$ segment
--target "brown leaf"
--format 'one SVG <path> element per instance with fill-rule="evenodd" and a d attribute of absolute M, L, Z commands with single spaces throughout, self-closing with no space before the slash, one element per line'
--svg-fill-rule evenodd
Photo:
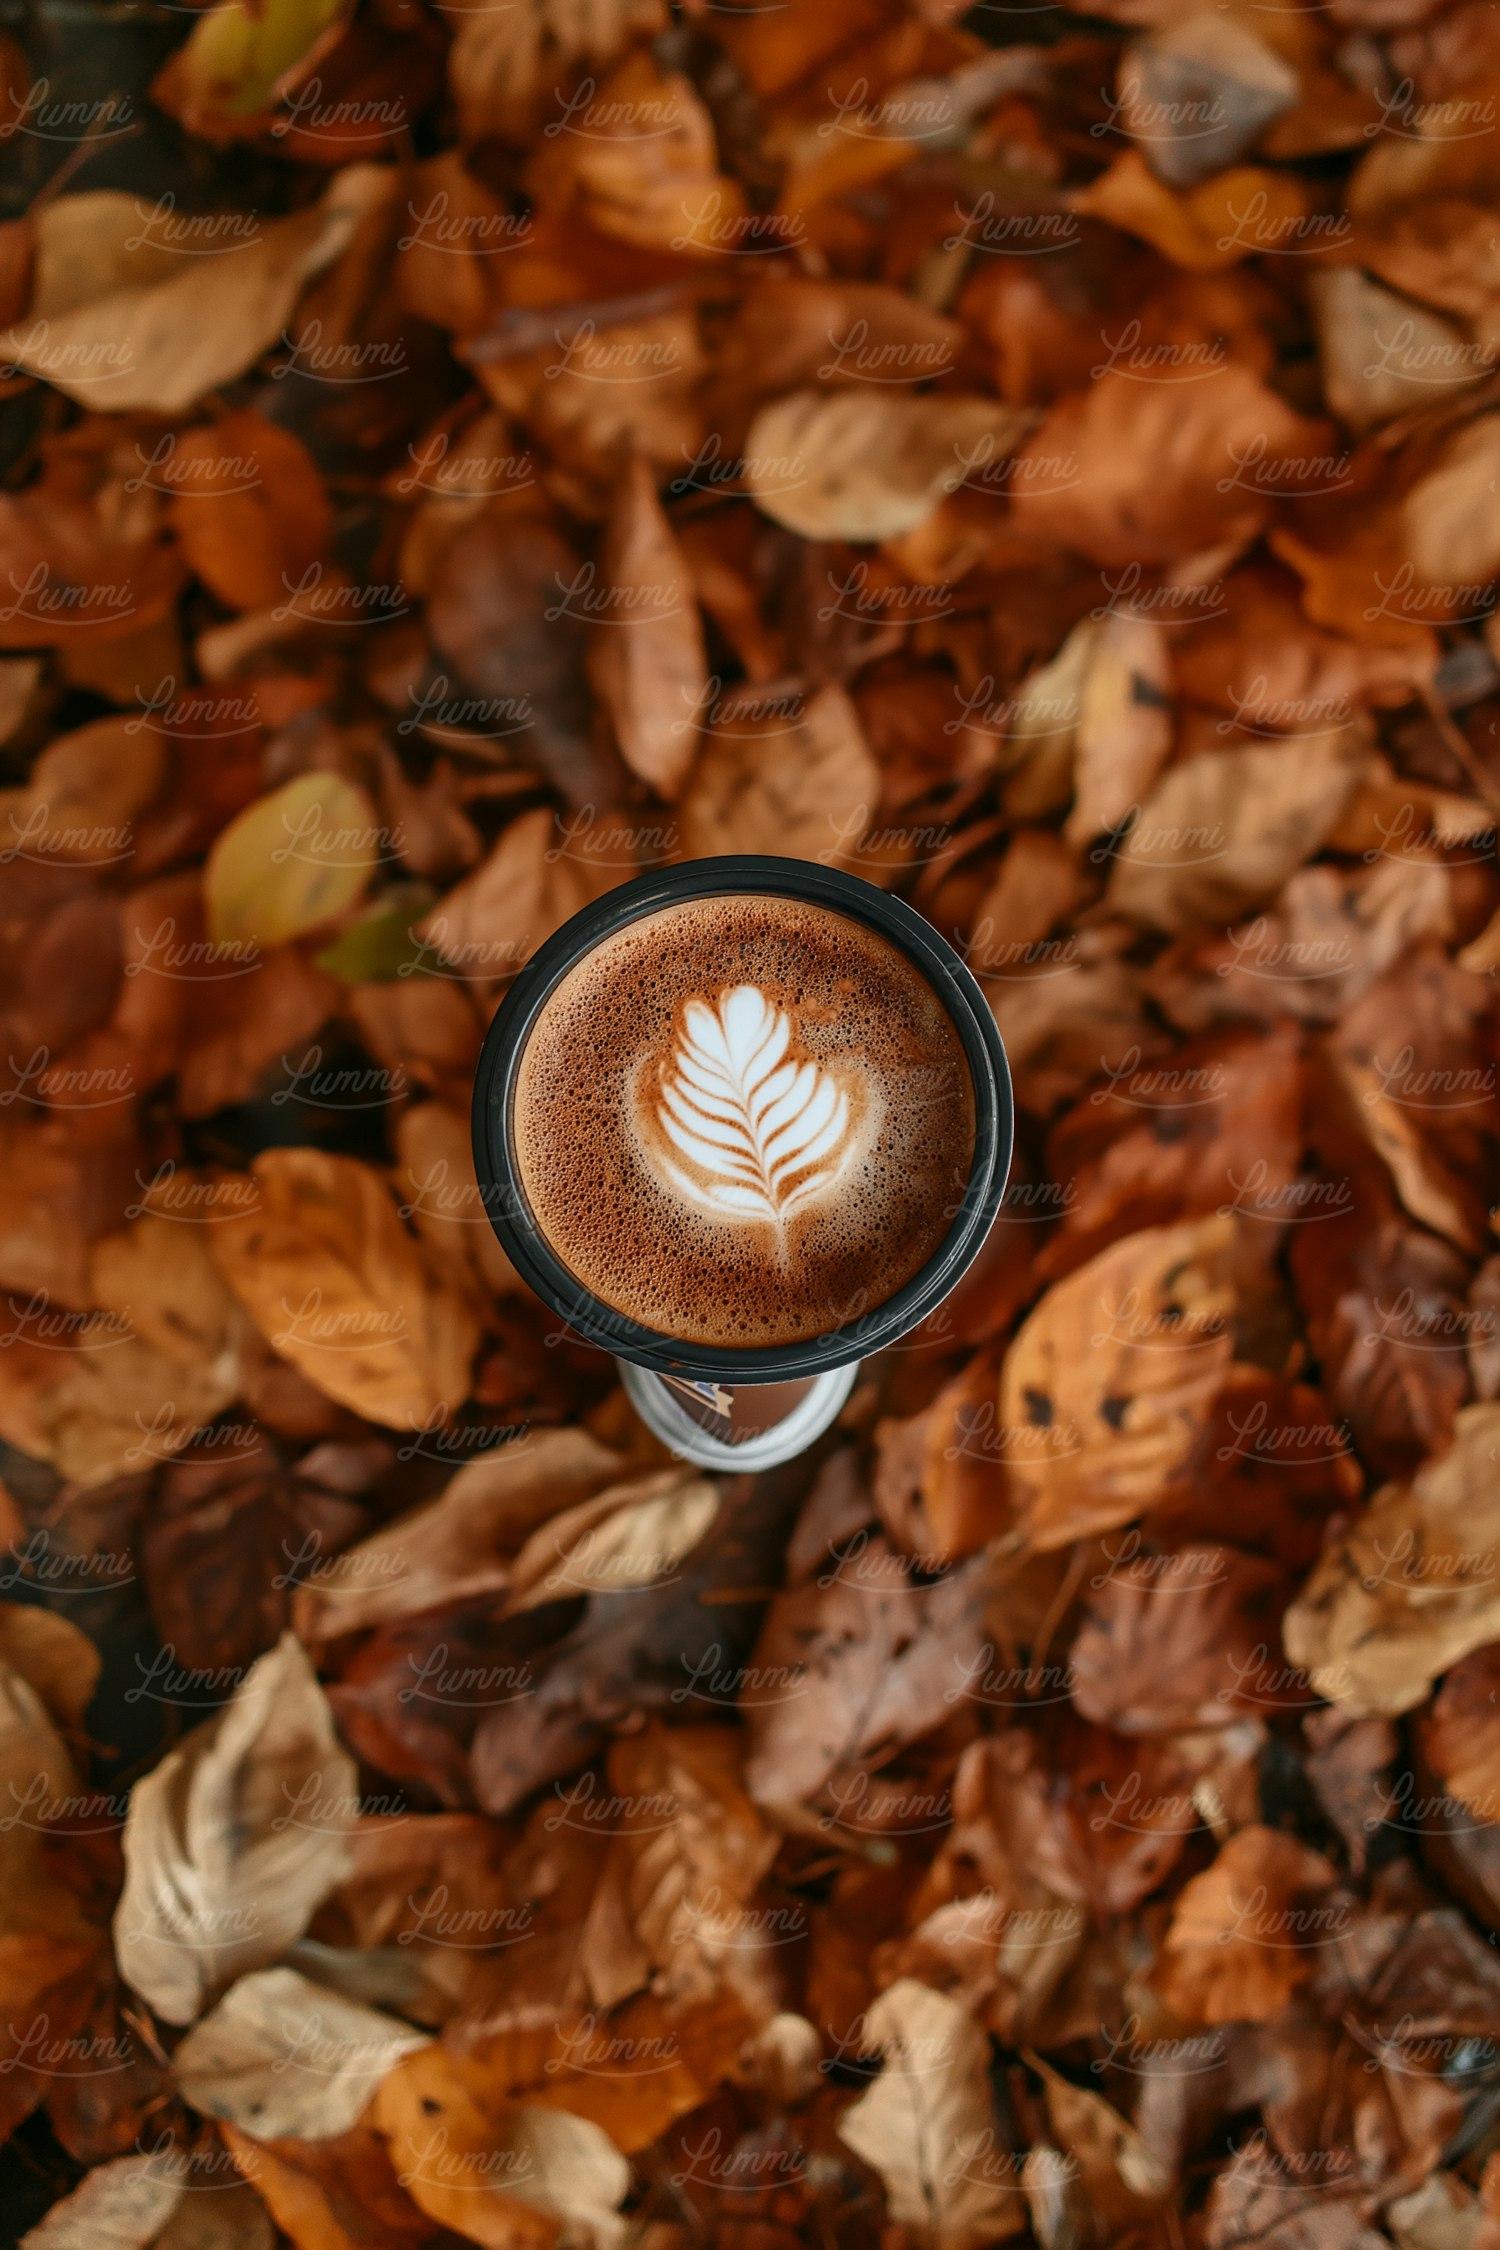
<path fill-rule="evenodd" d="M 830 686 L 813 696 L 791 722 L 775 716 L 721 721 L 710 729 L 682 800 L 680 822 L 684 852 L 689 857 L 709 857 L 732 851 L 778 854 L 838 865 L 855 854 L 880 797 L 880 775 L 864 738 L 854 705 L 841 688 Z"/>
<path fill-rule="evenodd" d="M 1292 873 L 1319 848 L 1349 802 L 1358 778 L 1356 759 L 1322 736 L 1308 742 L 1203 753 L 1170 769 L 1145 802 L 1111 869 L 1109 901 L 1118 912 L 1148 926 L 1176 933 L 1200 924 L 1225 923 L 1272 899 Z"/>
<path fill-rule="evenodd" d="M 1267 1670 L 1267 1647 L 1275 1647 L 1274 1594 L 1280 1574 L 1257 1558 L 1223 1547 L 1187 1547 L 1164 1557 L 1146 1557 L 1112 1572 L 1093 1600 L 1071 1651 L 1070 1684 L 1073 1702 L 1085 1718 L 1124 1733 L 1188 1732 L 1197 1727 L 1227 1727 L 1255 1708 L 1257 1676 Z"/>
<path fill-rule="evenodd" d="M 1119 1242 L 1050 1290 L 1020 1330 L 1001 1368 L 1000 1413 L 1006 1466 L 1030 1547 L 1045 1550 L 1128 1521 L 1163 1498 L 1186 1465 L 1232 1355 L 1234 1220 L 1221 1215 L 1135 1234 Z"/>
<path fill-rule="evenodd" d="M 599 2126 L 563 2111 L 505 2104 L 483 2105 L 440 2047 L 428 2046 L 394 2068 L 379 2089 L 374 2116 L 389 2145 L 403 2188 L 427 2215 L 491 2250 L 549 2250 L 567 2240 L 594 2250 L 615 2250 L 626 2232 L 616 2213 L 630 2186 L 630 2168 Z"/>
<path fill-rule="evenodd" d="M 1137 578 L 1142 566 L 1172 563 L 1214 546 L 1247 544 L 1265 522 L 1272 502 L 1236 480 L 1235 469 L 1246 453 L 1286 462 L 1292 478 L 1300 460 L 1330 449 L 1318 426 L 1296 415 L 1243 364 L 1222 362 L 1214 347 L 1166 345 L 1152 373 L 1152 346 L 1141 346 L 1148 362 L 1144 379 L 1112 366 L 1082 395 L 1065 398 L 1049 410 L 1037 434 L 1020 448 L 1011 504 L 1018 522 L 1033 538 L 1060 543 L 1106 567 L 1127 569 Z"/>
<path fill-rule="evenodd" d="M 330 1396 L 390 1427 L 407 1430 L 431 1426 L 454 1412 L 467 1395 L 478 1327 L 467 1305 L 430 1273 L 376 1173 L 355 1160 L 310 1149 L 272 1149 L 256 1157 L 250 1174 L 260 1197 L 255 1209 L 228 1217 L 213 1230 L 212 1253 L 221 1273 L 274 1349 Z"/>
<path fill-rule="evenodd" d="M 510 1583 L 512 1559 L 539 1528 L 609 1482 L 619 1467 L 619 1457 L 578 1429 L 528 1434 L 459 1467 L 439 1498 L 385 1526 L 343 1554 L 328 1559 L 297 1593 L 295 1609 L 298 1631 L 313 1643 L 413 1615 L 438 1604 L 501 1591 Z"/>
<path fill-rule="evenodd" d="M 172 493 L 168 513 L 179 547 L 193 570 L 226 605 L 241 610 L 270 608 L 294 589 L 310 566 L 326 562 L 333 516 L 316 464 L 298 438 L 249 409 L 191 429 L 168 440 L 159 473 Z"/>
<path fill-rule="evenodd" d="M 1160 1983 L 1171 2007 L 1188 2020 L 1206 2024 L 1274 2019 L 1297 1988 L 1316 1974 L 1325 1949 L 1338 1943 L 1350 1920 L 1348 1907 L 1327 1895 L 1336 1878 L 1327 1860 L 1278 1830 L 1255 1826 L 1241 1830 L 1223 1847 L 1211 1867 L 1188 1882 L 1179 1897 L 1164 1946 Z"/>
<path fill-rule="evenodd" d="M 589 650 L 590 674 L 611 714 L 622 754 L 631 770 L 669 801 L 678 797 L 693 762 L 700 716 L 710 693 L 702 630 L 686 559 L 673 536 L 646 462 L 635 456 L 617 488 L 600 555 L 600 586 L 592 607 L 595 620 Z"/>
<path fill-rule="evenodd" d="M 418 933 L 455 975 L 483 992 L 510 978 L 557 927 L 621 877 L 622 871 L 589 859 L 586 839 L 560 827 L 554 815 L 540 806 L 510 823 L 485 861 L 440 902 L 418 927 Z"/>
<path fill-rule="evenodd" d="M 1500 1407 L 1486 1403 L 1465 1408 L 1456 1418 L 1452 1443 L 1407 1484 L 1386 1485 L 1359 1519 L 1328 1548 L 1285 1616 L 1285 1643 L 1290 1659 L 1305 1668 L 1318 1692 L 1352 1713 L 1398 1714 L 1420 1704 L 1436 1676 L 1500 1633 L 1500 1595 L 1495 1584 L 1494 1549 L 1500 1538 L 1500 1505 L 1491 1471 L 1500 1428 Z"/>

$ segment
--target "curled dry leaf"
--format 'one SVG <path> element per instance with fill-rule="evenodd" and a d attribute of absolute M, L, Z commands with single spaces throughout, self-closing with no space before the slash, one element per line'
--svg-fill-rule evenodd
<path fill-rule="evenodd" d="M 21 2238 L 21 2250 L 148 2250 L 179 2205 L 184 2189 L 180 2178 L 150 2155 L 133 2155 L 100 2166 L 51 2209 L 44 2221 Z"/>
<path fill-rule="evenodd" d="M 549 2250 L 566 2243 L 583 2250 L 616 2250 L 626 2232 L 618 2208 L 631 2188 L 630 2167 L 604 2131 L 589 2119 L 560 2110 L 482 2101 L 440 2046 L 430 2045 L 401 2062 L 381 2084 L 374 2113 L 407 2194 L 426 2215 L 490 2250 Z"/>
<path fill-rule="evenodd" d="M 868 542 L 897 538 L 921 525 L 944 497 L 969 477 L 1003 461 L 1017 447 L 1036 417 L 981 397 L 806 390 L 794 392 L 759 411 L 745 442 L 747 480 L 758 505 L 777 522 L 807 538 Z"/>
<path fill-rule="evenodd" d="M 621 480 L 605 530 L 589 657 L 590 676 L 610 712 L 622 755 L 630 769 L 665 799 L 677 798 L 692 764 L 702 712 L 710 694 L 703 634 L 687 560 L 672 533 L 647 462 L 635 455 Z"/>
<path fill-rule="evenodd" d="M 885 2057 L 881 2071 L 867 2092 L 837 2120 L 838 2136 L 878 2173 L 885 2186 L 890 2217 L 930 2250 L 971 2250 L 1025 2230 L 1026 2216 L 1015 2170 L 1001 2139 L 989 2086 L 989 2041 L 983 2029 L 960 2003 L 910 1978 L 901 1978 L 873 2002 L 866 2015 L 867 2039 Z"/>
<path fill-rule="evenodd" d="M 220 1272 L 273 1348 L 330 1397 L 389 1427 L 408 1430 L 435 1427 L 448 1418 L 467 1397 L 478 1328 L 469 1304 L 430 1271 L 377 1172 L 356 1160 L 306 1148 L 264 1150 L 250 1168 L 257 1200 L 213 1229 L 212 1252 Z"/>
<path fill-rule="evenodd" d="M 1128 1521 L 1165 1497 L 1187 1464 L 1233 1353 L 1235 1221 L 1227 1213 L 1142 1232 L 1117 1243 L 1051 1289 L 1020 1329 L 1002 1364 L 999 1404 L 1004 1458 L 1026 1541 L 1043 1551 Z"/>
<path fill-rule="evenodd" d="M 1467 1655 L 1448 1673 L 1419 1727 L 1424 1756 L 1450 1796 L 1490 1825 L 1500 1825 L 1500 1645 L 1488 1644 Z"/>
<path fill-rule="evenodd" d="M 547 1602 L 668 1584 L 712 1523 L 718 1508 L 718 1488 L 711 1479 L 690 1469 L 671 1468 L 608 1489 L 560 1511 L 535 1530 L 515 1558 L 508 1614 L 519 1614 Z"/>
<path fill-rule="evenodd" d="M 172 2062 L 182 2096 L 192 2107 L 256 2139 L 325 2140 L 345 2133 L 356 2123 L 401 2057 L 431 2044 L 427 2035 L 376 2009 L 348 1999 L 288 1967 L 274 1967 L 241 1977 L 212 2011 L 196 2023 L 177 2048 Z"/>
<path fill-rule="evenodd" d="M 1256 1681 L 1280 1670 L 1268 1599 L 1280 1576 L 1272 1565 L 1228 1547 L 1187 1547 L 1167 1557 L 1143 1557 L 1137 1568 L 1114 1569 L 1093 1601 L 1072 1649 L 1069 1679 L 1073 1703 L 1085 1718 L 1124 1733 L 1180 1732 L 1232 1725 L 1255 1703 Z"/>
<path fill-rule="evenodd" d="M 578 1429 L 526 1433 L 458 1468 L 437 1500 L 395 1520 L 320 1568 L 314 1581 L 298 1589 L 295 1610 L 297 1630 L 312 1643 L 392 1622 L 430 1608 L 502 1590 L 511 1582 L 514 1558 L 550 1518 L 569 1515 L 618 1472 L 621 1457 Z"/>
<path fill-rule="evenodd" d="M 449 76 L 464 140 L 526 140 L 548 98 L 579 64 L 596 71 L 612 62 L 631 39 L 666 29 L 665 0 L 535 0 L 497 10 L 481 3 L 454 7 L 456 25 L 449 57 Z"/>
<path fill-rule="evenodd" d="M 338 174 L 319 203 L 285 218 L 265 219 L 253 212 L 217 215 L 205 245 L 182 247 L 128 192 L 97 190 L 56 198 L 37 213 L 37 277 L 28 318 L 0 337 L 0 352 L 88 408 L 182 413 L 215 387 L 234 381 L 282 336 L 304 287 L 348 247 L 373 190 L 384 193 L 378 167 L 357 164 Z"/>
<path fill-rule="evenodd" d="M 20 2241 L 20 2250 L 273 2250 L 274 2232 L 269 2213 L 252 2188 L 232 2180 L 191 2178 L 186 2162 L 174 2151 L 122 2157 L 96 2167 Z"/>
<path fill-rule="evenodd" d="M 1327 1548 L 1286 1613 L 1284 1636 L 1288 1657 L 1306 1670 L 1317 1693 L 1354 1714 L 1400 1714 L 1421 1702 L 1435 1677 L 1485 1643 L 1500 1637 L 1500 1590 L 1495 1583 L 1494 1554 L 1500 1543 L 1500 1491 L 1493 1473 L 1500 1441 L 1500 1405 L 1482 1403 L 1463 1409 L 1455 1419 L 1451 1444 L 1406 1483 L 1390 1484 L 1377 1493 L 1359 1519 Z"/>
<path fill-rule="evenodd" d="M 1329 451 L 1326 431 L 1298 416 L 1243 363 L 1217 364 L 1223 343 L 1173 344 L 1161 351 L 1165 379 L 1138 379 L 1129 368 L 1108 368 L 1085 392 L 1059 400 L 1019 452 L 1011 506 L 1021 527 L 1038 540 L 1057 541 L 1104 566 L 1131 572 L 1184 560 L 1211 548 L 1248 542 L 1267 520 L 1273 502 L 1234 474 L 1246 453 L 1286 462 L 1292 478 L 1299 460 Z"/>
<path fill-rule="evenodd" d="M 354 1763 L 335 1740 L 331 1712 L 305 1653 L 289 1633 L 248 1671 L 227 1708 L 193 1733 L 135 1786 L 124 1833 L 126 1877 L 114 1924 L 116 1955 L 126 1979 L 167 2022 L 188 2023 L 239 1974 L 275 1959 L 305 1931 L 315 1909 L 351 1864 L 345 1836 L 359 1809 Z"/>

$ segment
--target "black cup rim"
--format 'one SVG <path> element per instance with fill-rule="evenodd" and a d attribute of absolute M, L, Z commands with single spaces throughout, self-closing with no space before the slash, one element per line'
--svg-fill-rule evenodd
<path fill-rule="evenodd" d="M 1013 1147 L 1014 1109 L 1009 1067 L 998 1028 L 980 987 L 956 951 L 918 911 L 858 876 L 814 862 L 760 855 L 729 855 L 669 865 L 624 882 L 575 914 L 542 944 L 513 981 L 489 1026 L 476 1073 L 472 1114 L 474 1167 L 490 1224 L 520 1276 L 578 1335 L 620 1357 L 660 1373 L 733 1384 L 764 1382 L 815 1375 L 872 1355 L 916 1328 L 953 1289 L 982 1246 L 1003 1200 Z M 600 941 L 645 915 L 689 900 L 735 894 L 779 895 L 827 907 L 861 921 L 904 951 L 938 992 L 958 1030 L 974 1085 L 976 1138 L 970 1177 L 948 1233 L 927 1263 L 895 1293 L 861 1317 L 813 1338 L 774 1347 L 720 1347 L 680 1340 L 637 1322 L 594 1296 L 550 1250 L 529 1212 L 517 1169 L 510 1161 L 508 1119 L 519 1060 L 537 1015 L 563 975 Z"/>

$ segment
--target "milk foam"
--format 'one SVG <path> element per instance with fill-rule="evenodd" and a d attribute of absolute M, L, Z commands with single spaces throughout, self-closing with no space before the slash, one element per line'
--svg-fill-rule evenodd
<path fill-rule="evenodd" d="M 667 1071 L 644 1053 L 631 1071 L 631 1105 L 636 1141 L 645 1160 L 670 1190 L 729 1226 L 770 1228 L 781 1264 L 788 1259 L 788 1223 L 797 1212 L 831 1195 L 878 1133 L 885 1102 L 853 1062 L 822 1066 L 796 1048 L 793 1015 L 775 1005 L 754 985 L 739 983 L 709 1000 L 691 999 L 682 1010 Z"/>

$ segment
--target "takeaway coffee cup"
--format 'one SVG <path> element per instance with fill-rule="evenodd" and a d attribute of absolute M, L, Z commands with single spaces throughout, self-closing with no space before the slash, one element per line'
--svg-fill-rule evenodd
<path fill-rule="evenodd" d="M 758 1469 L 792 1457 L 832 1423 L 852 1390 L 859 1363 L 921 1323 L 954 1287 L 981 1247 L 1005 1192 L 1014 1124 L 1004 1047 L 982 993 L 955 951 L 909 906 L 850 874 L 797 860 L 730 855 L 663 868 L 620 886 L 572 918 L 537 951 L 500 1004 L 481 1056 L 472 1111 L 476 1173 L 492 1225 L 518 1272 L 575 1333 L 615 1354 L 628 1395 L 649 1426 L 682 1456 L 715 1468 Z"/>

